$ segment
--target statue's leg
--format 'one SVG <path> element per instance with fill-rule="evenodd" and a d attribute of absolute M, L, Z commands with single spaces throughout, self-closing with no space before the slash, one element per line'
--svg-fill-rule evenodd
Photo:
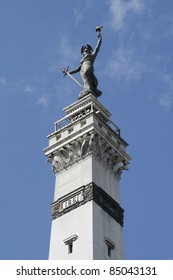
<path fill-rule="evenodd" d="M 92 78 L 93 74 L 93 70 L 91 66 L 85 65 L 87 66 L 83 66 L 81 69 L 80 73 L 83 83 L 84 89 L 92 89 L 93 85 Z"/>
<path fill-rule="evenodd" d="M 78 99 L 79 99 L 85 96 L 90 93 L 92 93 L 96 98 L 102 94 L 102 92 L 101 91 L 97 89 L 98 82 L 97 79 L 94 74 L 93 69 L 94 71 L 93 67 L 83 66 L 80 71 L 80 73 L 83 83 L 83 90 L 79 95 Z"/>
<path fill-rule="evenodd" d="M 92 75 L 92 83 L 94 88 L 97 88 L 98 84 L 98 81 L 95 75 L 94 74 L 93 72 Z"/>

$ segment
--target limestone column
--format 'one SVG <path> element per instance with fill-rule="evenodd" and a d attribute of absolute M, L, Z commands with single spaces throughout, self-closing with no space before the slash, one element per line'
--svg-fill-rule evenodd
<path fill-rule="evenodd" d="M 49 259 L 66 260 L 70 259 L 75 260 L 124 259 L 123 223 L 124 215 L 124 211 L 121 206 L 120 195 L 120 188 L 119 184 L 123 171 L 128 169 L 130 158 L 126 151 L 128 144 L 120 135 L 120 129 L 110 120 L 111 114 L 91 93 L 64 109 L 65 113 L 64 117 L 55 123 L 55 131 L 48 136 L 49 146 L 43 150 L 50 164 L 55 175 L 55 191 L 52 206 L 52 221 L 50 243 Z"/>

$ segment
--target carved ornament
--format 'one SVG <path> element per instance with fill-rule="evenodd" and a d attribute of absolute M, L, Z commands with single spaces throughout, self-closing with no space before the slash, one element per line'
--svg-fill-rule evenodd
<path fill-rule="evenodd" d="M 93 155 L 116 175 L 121 175 L 123 169 L 127 169 L 127 163 L 118 153 L 115 149 L 111 146 L 102 138 L 98 134 L 94 133 L 89 133 L 71 142 L 48 156 L 48 162 L 52 163 L 52 168 L 54 173 L 58 173 L 66 169 L 70 166 L 76 163 L 86 157 L 86 156 Z"/>

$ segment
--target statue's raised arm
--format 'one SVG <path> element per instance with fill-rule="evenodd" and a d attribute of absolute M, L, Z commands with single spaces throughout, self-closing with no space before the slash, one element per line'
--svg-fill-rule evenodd
<path fill-rule="evenodd" d="M 87 44 L 81 48 L 81 53 L 83 57 L 80 62 L 80 65 L 75 69 L 71 71 L 68 71 L 68 69 L 64 69 L 63 72 L 65 75 L 70 74 L 69 76 L 78 72 L 80 72 L 83 84 L 83 89 L 80 93 L 78 99 L 79 99 L 91 93 L 92 94 L 97 98 L 97 97 L 101 96 L 102 92 L 98 89 L 97 90 L 98 82 L 98 81 L 94 74 L 94 67 L 93 65 L 96 57 L 100 49 L 100 48 L 102 41 L 101 30 L 104 26 L 98 26 L 100 27 L 96 27 L 96 30 L 98 39 L 97 44 L 94 50 L 92 48 L 89 44 Z M 79 84 L 77 81 L 76 82 Z"/>
<path fill-rule="evenodd" d="M 100 49 L 100 47 L 102 43 L 101 28 L 103 28 L 103 26 L 98 26 L 100 27 L 96 27 L 96 30 L 98 39 L 97 44 L 93 52 L 93 53 L 95 56 L 96 57 Z"/>

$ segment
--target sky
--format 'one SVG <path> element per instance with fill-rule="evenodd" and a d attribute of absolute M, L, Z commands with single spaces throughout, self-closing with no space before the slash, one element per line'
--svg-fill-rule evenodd
<path fill-rule="evenodd" d="M 121 129 L 121 135 L 129 144 L 127 151 L 132 158 L 128 171 L 123 172 L 120 184 L 121 198 L 121 206 L 125 209 L 124 230 L 125 253 L 127 259 L 173 259 L 173 218 L 173 182 L 172 178 L 173 170 L 173 120 L 173 0 L 105 0 L 99 1 L 81 0 L 0 0 L 0 154 L 0 259 L 48 259 L 48 254 L 51 223 L 51 204 L 53 200 L 55 178 L 50 165 L 46 161 L 43 149 L 48 146 L 47 136 L 54 131 L 54 122 L 64 116 L 63 108 L 76 101 L 80 90 L 79 86 L 67 77 L 63 78 L 60 67 L 76 68 L 81 58 L 80 50 L 82 45 L 87 43 L 95 47 L 97 40 L 95 26 L 104 25 L 102 30 L 103 42 L 95 63 L 95 73 L 99 82 L 99 88 L 103 93 L 99 100 L 112 114 L 111 120 Z M 80 77 L 77 73 L 75 77 L 81 83 Z"/>

